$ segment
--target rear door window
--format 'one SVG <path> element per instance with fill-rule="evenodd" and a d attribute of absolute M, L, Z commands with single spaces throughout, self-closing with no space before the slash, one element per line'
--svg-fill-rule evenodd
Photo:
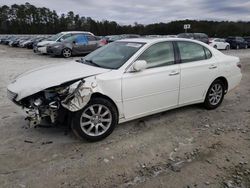
<path fill-rule="evenodd" d="M 207 55 L 206 54 L 203 46 L 192 42 L 181 41 L 177 42 L 177 43 L 179 50 L 181 58 L 181 62 L 184 63 L 190 62 L 203 60 L 207 59 Z M 209 53 L 208 56 L 210 56 Z M 210 50 L 209 52 L 211 53 Z"/>
<path fill-rule="evenodd" d="M 92 36 L 87 36 L 88 40 L 91 41 L 96 41 L 98 39 L 96 37 Z"/>

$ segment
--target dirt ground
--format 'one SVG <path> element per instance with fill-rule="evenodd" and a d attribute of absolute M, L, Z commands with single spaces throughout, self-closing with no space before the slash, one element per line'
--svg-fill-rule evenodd
<path fill-rule="evenodd" d="M 78 140 L 74 135 L 63 126 L 50 128 L 42 127 L 29 129 L 20 110 L 6 98 L 6 85 L 19 74 L 29 69 L 52 63 L 59 63 L 80 58 L 76 57 L 70 59 L 56 58 L 34 54 L 30 50 L 0 46 L 0 183 L 0 187 L 7 188 L 34 188 L 54 188 L 59 187 L 63 188 L 74 187 L 80 188 L 93 187 L 99 188 L 117 187 L 186 188 L 250 187 L 250 79 L 250 50 L 231 50 L 224 53 L 240 56 L 243 67 L 243 78 L 240 86 L 226 95 L 223 103 L 217 110 L 207 111 L 199 105 L 190 106 L 158 114 L 138 120 L 118 125 L 114 132 L 106 139 L 100 142 L 92 143 Z"/>

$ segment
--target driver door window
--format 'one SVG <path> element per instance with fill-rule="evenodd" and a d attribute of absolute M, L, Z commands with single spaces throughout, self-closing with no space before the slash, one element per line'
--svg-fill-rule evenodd
<path fill-rule="evenodd" d="M 75 41 L 77 45 L 84 45 L 88 44 L 88 40 L 86 36 L 82 35 L 78 36 L 77 36 Z"/>
<path fill-rule="evenodd" d="M 172 42 L 162 42 L 160 43 L 154 44 L 141 54 L 138 60 L 145 60 L 147 63 L 147 68 L 151 68 L 165 66 L 174 64 L 175 60 L 173 46 Z"/>

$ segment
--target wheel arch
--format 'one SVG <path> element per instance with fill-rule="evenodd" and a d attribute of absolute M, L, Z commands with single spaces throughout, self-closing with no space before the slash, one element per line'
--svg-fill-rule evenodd
<path fill-rule="evenodd" d="M 216 78 L 213 82 L 217 80 L 218 80 L 222 81 L 225 88 L 224 87 L 225 91 L 225 95 L 227 93 L 228 89 L 228 83 L 227 79 L 223 76 L 219 76 L 221 77 Z"/>
<path fill-rule="evenodd" d="M 96 92 L 91 95 L 91 99 L 90 100 L 93 98 L 103 98 L 111 102 L 114 106 L 117 112 L 118 116 L 120 115 L 118 107 L 114 101 L 109 97 L 101 93 L 97 92 Z"/>

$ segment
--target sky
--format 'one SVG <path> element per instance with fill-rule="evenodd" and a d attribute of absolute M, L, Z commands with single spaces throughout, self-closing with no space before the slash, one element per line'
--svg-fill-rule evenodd
<path fill-rule="evenodd" d="M 104 20 L 115 21 L 122 25 L 135 23 L 146 24 L 164 22 L 168 22 L 176 20 L 190 19 L 201 20 L 215 20 L 219 21 L 221 20 L 240 21 L 238 20 L 246 21 L 250 21 L 250 0 L 122 0 L 51 0 L 0 0 L 0 5 L 24 4 L 26 1 L 38 7 L 45 7 L 56 11 L 59 15 L 71 11 L 81 16 L 90 17 L 97 20 Z"/>

